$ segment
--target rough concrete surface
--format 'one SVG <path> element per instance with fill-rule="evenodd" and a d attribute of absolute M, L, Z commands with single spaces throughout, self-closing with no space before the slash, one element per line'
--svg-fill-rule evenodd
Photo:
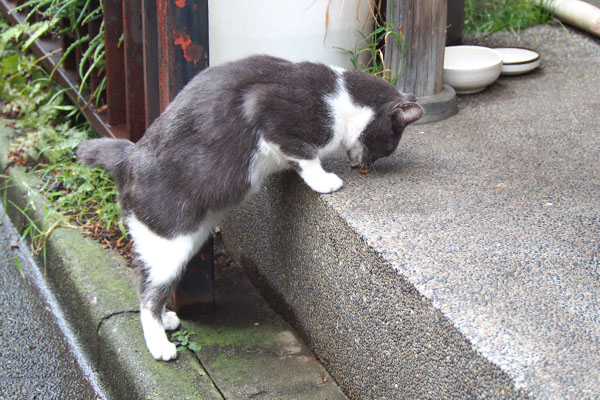
<path fill-rule="evenodd" d="M 459 96 L 459 115 L 438 123 L 409 127 L 396 154 L 375 164 L 375 171 L 365 177 L 349 169 L 344 158 L 336 158 L 326 166 L 344 179 L 345 187 L 334 195 L 313 195 L 293 174 L 283 174 L 270 181 L 263 193 L 251 200 L 223 226 L 228 249 L 242 259 L 256 282 L 280 300 L 322 361 L 351 398 L 596 398 L 600 397 L 600 187 L 600 52 L 599 42 L 555 25 L 527 29 L 518 36 L 502 33 L 474 41 L 479 44 L 527 46 L 539 50 L 543 59 L 538 70 L 522 76 L 504 77 L 480 94 Z"/>
<path fill-rule="evenodd" d="M 0 281 L 2 285 L 0 292 L 0 398 L 7 400 L 36 399 L 66 399 L 97 400 L 104 399 L 103 391 L 96 379 L 74 336 L 65 323 L 54 298 L 44 283 L 44 279 L 31 257 L 26 243 L 19 243 L 20 236 L 6 215 L 0 204 Z"/>

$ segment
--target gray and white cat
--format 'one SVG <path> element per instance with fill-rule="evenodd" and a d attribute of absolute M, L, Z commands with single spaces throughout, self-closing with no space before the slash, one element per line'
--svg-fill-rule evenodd
<path fill-rule="evenodd" d="M 319 193 L 329 193 L 340 189 L 344 183 L 338 176 L 323 169 L 320 159 L 336 150 L 344 149 L 352 162 L 367 165 L 394 152 L 405 127 L 422 116 L 423 111 L 413 95 L 403 94 L 382 80 L 365 73 L 344 70 L 313 63 L 294 63 L 268 56 L 256 56 L 208 69 L 200 73 L 182 90 L 136 144 L 122 139 L 92 139 L 81 144 L 76 153 L 83 164 L 104 168 L 114 176 L 118 187 L 123 218 L 134 241 L 135 266 L 138 273 L 142 328 L 148 349 L 156 360 L 176 359 L 176 348 L 167 338 L 165 331 L 175 329 L 181 324 L 176 314 L 165 310 L 165 302 L 180 278 L 188 261 L 199 249 L 225 212 L 259 189 L 265 178 L 271 173 L 288 168 L 294 169 L 310 188 Z"/>

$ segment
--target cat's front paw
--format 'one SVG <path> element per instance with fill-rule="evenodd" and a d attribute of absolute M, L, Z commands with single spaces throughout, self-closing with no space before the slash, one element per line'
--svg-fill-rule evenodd
<path fill-rule="evenodd" d="M 315 177 L 306 183 L 314 190 L 319 193 L 331 193 L 336 191 L 340 189 L 343 185 L 343 180 L 333 173 L 325 173 Z"/>
<path fill-rule="evenodd" d="M 175 359 L 177 356 L 177 350 L 175 345 L 166 339 L 153 340 L 146 337 L 146 344 L 148 349 L 153 357 L 157 360 L 167 361 Z"/>

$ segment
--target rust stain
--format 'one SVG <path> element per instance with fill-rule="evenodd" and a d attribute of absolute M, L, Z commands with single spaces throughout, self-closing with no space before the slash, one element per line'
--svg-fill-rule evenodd
<path fill-rule="evenodd" d="M 175 45 L 179 45 L 184 51 L 185 52 L 191 43 L 191 39 L 189 35 L 183 32 L 177 30 L 173 30 L 173 34 L 174 42 Z"/>
<path fill-rule="evenodd" d="M 174 44 L 181 46 L 185 60 L 197 64 L 200 60 L 202 56 L 203 50 L 202 46 L 192 43 L 191 39 L 189 35 L 183 32 L 177 30 L 173 30 Z"/>
<path fill-rule="evenodd" d="M 197 64 L 200 60 L 202 56 L 203 50 L 202 46 L 195 44 L 192 43 L 188 48 L 187 52 L 188 53 L 184 52 L 184 57 L 185 57 L 187 61 L 191 61 L 195 64 Z"/>
<path fill-rule="evenodd" d="M 184 8 L 186 3 L 186 0 L 176 0 L 175 2 L 176 6 L 180 8 Z"/>

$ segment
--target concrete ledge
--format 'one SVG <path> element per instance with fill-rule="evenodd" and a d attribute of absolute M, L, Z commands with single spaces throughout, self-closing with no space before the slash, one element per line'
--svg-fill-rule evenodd
<path fill-rule="evenodd" d="M 227 248 L 246 268 L 256 285 L 263 288 L 274 306 L 292 318 L 324 365 L 352 398 L 394 399 L 401 398 L 525 398 L 514 386 L 507 375 L 479 354 L 456 328 L 412 285 L 372 251 L 320 197 L 309 190 L 294 174 L 279 175 L 265 184 L 266 188 L 223 224 L 222 229 Z"/>

